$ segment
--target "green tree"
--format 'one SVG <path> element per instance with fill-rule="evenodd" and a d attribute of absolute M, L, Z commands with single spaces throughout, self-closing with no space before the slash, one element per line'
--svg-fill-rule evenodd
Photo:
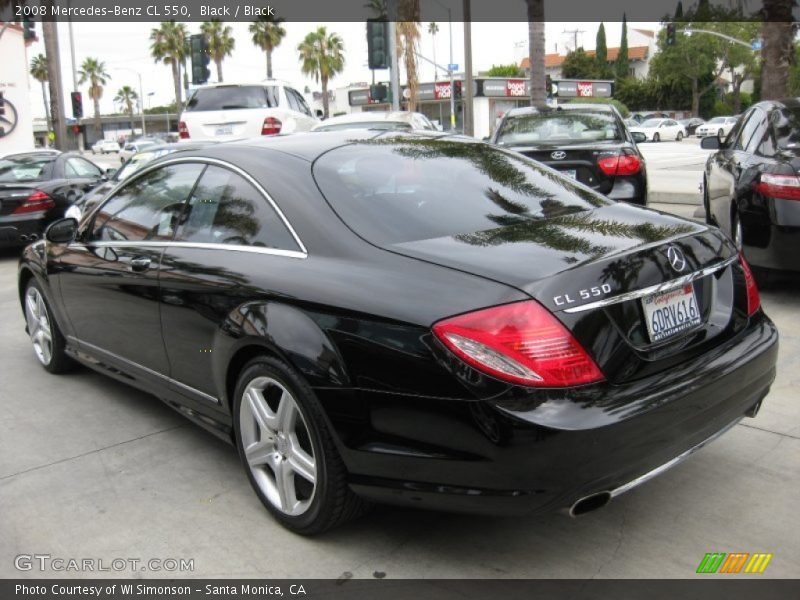
<path fill-rule="evenodd" d="M 432 58 L 434 63 L 436 63 L 436 42 L 435 38 L 437 33 L 439 32 L 439 28 L 437 22 L 430 22 L 427 28 L 427 32 L 431 35 L 432 41 Z M 434 81 L 438 80 L 438 68 L 434 66 Z"/>
<path fill-rule="evenodd" d="M 303 74 L 311 76 L 317 81 L 321 83 L 323 104 L 323 114 L 326 119 L 329 115 L 328 81 L 344 70 L 344 45 L 340 36 L 335 32 L 328 33 L 326 27 L 322 26 L 307 34 L 303 41 L 297 47 L 300 56 L 301 68 Z"/>
<path fill-rule="evenodd" d="M 94 126 L 97 138 L 103 138 L 100 114 L 100 100 L 102 96 L 104 87 L 110 77 L 106 70 L 105 63 L 93 57 L 87 57 L 83 62 L 79 71 L 78 70 L 79 86 L 89 82 L 89 95 L 94 104 Z"/>
<path fill-rule="evenodd" d="M 162 22 L 158 28 L 153 28 L 150 35 L 151 45 L 151 54 L 156 62 L 163 62 L 171 67 L 173 79 L 177 116 L 179 120 L 182 111 L 181 70 L 188 54 L 188 33 L 184 24 L 173 21 Z"/>
<path fill-rule="evenodd" d="M 46 57 L 43 53 L 32 58 L 30 69 L 30 73 L 32 77 L 41 83 L 42 95 L 48 131 L 52 131 L 52 120 L 50 108 L 47 98 L 46 89 L 46 83 L 48 80 L 48 66 Z"/>
<path fill-rule="evenodd" d="M 253 44 L 260 48 L 266 55 L 266 74 L 269 79 L 273 78 L 272 65 L 272 53 L 286 35 L 286 31 L 281 25 L 284 19 L 267 15 L 261 16 L 255 21 L 250 24 L 249 30 Z"/>
<path fill-rule="evenodd" d="M 728 72 L 731 83 L 731 94 L 730 98 L 733 114 L 739 114 L 742 108 L 741 95 L 741 87 L 744 82 L 752 78 L 758 69 L 758 58 L 754 51 L 741 45 L 733 43 L 722 42 L 721 49 L 725 68 Z M 755 21 L 739 21 L 719 20 L 710 25 L 712 29 L 745 42 L 751 42 L 759 36 L 761 28 L 761 24 Z"/>
<path fill-rule="evenodd" d="M 494 65 L 486 72 L 487 76 L 494 77 L 509 77 L 513 78 L 517 77 L 521 77 L 525 74 L 518 65 L 512 63 L 507 65 Z"/>
<path fill-rule="evenodd" d="M 129 85 L 123 85 L 118 91 L 114 98 L 114 102 L 125 107 L 125 111 L 132 120 L 133 119 L 134 111 L 134 104 L 138 99 L 138 94 Z"/>
<path fill-rule="evenodd" d="M 567 54 L 562 65 L 562 77 L 569 79 L 592 79 L 598 76 L 597 69 L 597 62 L 585 52 L 583 48 L 580 47 L 575 50 Z"/>
<path fill-rule="evenodd" d="M 224 58 L 231 55 L 235 46 L 235 41 L 232 28 L 228 25 L 224 25 L 222 21 L 216 19 L 211 21 L 203 22 L 201 26 L 201 31 L 208 43 L 210 57 L 216 65 L 217 77 L 217 82 L 223 82 L 222 65 Z"/>
<path fill-rule="evenodd" d="M 616 79 L 621 80 L 626 78 L 630 75 L 630 71 L 628 53 L 627 28 L 627 19 L 625 14 L 623 14 L 621 39 L 619 53 L 616 59 L 615 70 Z"/>
<path fill-rule="evenodd" d="M 601 22 L 598 28 L 596 39 L 596 48 L 595 52 L 596 70 L 597 77 L 603 79 L 607 79 L 612 77 L 611 66 L 608 64 L 606 34 L 604 24 Z"/>

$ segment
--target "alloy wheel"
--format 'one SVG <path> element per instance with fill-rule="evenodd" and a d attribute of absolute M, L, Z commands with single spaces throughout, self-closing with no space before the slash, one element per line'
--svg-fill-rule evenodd
<path fill-rule="evenodd" d="M 29 334 L 31 338 L 36 355 L 40 362 L 46 366 L 50 364 L 53 354 L 53 338 L 50 320 L 44 300 L 39 290 L 34 287 L 30 287 L 26 292 L 25 303 L 25 311 Z"/>
<path fill-rule="evenodd" d="M 244 457 L 256 483 L 264 496 L 279 511 L 290 516 L 300 516 L 308 510 L 314 497 L 317 480 L 317 463 L 307 425 L 295 398 L 285 386 L 271 377 L 257 377 L 248 383 L 243 393 L 239 414 L 240 433 Z"/>

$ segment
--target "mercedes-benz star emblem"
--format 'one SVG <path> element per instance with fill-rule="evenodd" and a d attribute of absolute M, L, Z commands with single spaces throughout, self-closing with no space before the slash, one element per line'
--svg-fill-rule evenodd
<path fill-rule="evenodd" d="M 0 138 L 4 137 L 13 132 L 17 125 L 18 115 L 16 108 L 6 97 L 0 101 L 0 105 L 5 109 L 0 115 Z"/>
<path fill-rule="evenodd" d="M 667 257 L 673 269 L 677 272 L 681 272 L 685 269 L 686 265 L 686 261 L 685 257 L 683 253 L 678 247 L 674 246 L 670 246 L 667 251 Z"/>
<path fill-rule="evenodd" d="M 553 159 L 560 160 L 564 159 L 566 156 L 566 152 L 562 151 L 555 151 L 550 154 Z"/>

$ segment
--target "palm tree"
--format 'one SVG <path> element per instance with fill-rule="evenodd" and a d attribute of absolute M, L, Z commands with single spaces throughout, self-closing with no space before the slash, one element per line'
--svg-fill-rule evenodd
<path fill-rule="evenodd" d="M 39 54 L 33 58 L 31 62 L 30 73 L 34 78 L 41 83 L 43 100 L 47 124 L 48 132 L 52 130 L 52 122 L 51 113 L 46 93 L 46 83 L 48 80 L 48 67 L 47 60 L 44 54 Z"/>
<path fill-rule="evenodd" d="M 99 103 L 103 93 L 103 87 L 111 76 L 106 72 L 104 62 L 92 57 L 87 57 L 82 63 L 81 68 L 78 72 L 79 80 L 79 86 L 89 82 L 89 95 L 92 99 L 94 104 L 94 125 L 97 139 L 103 138 L 100 114 L 100 105 Z"/>
<path fill-rule="evenodd" d="M 218 83 L 223 81 L 222 70 L 222 62 L 225 57 L 231 55 L 235 45 L 232 28 L 215 19 L 201 24 L 201 32 L 207 40 L 211 59 L 215 62 L 216 66 Z"/>
<path fill-rule="evenodd" d="M 267 78 L 272 78 L 272 52 L 281 42 L 286 33 L 284 28 L 280 24 L 285 19 L 268 16 L 260 16 L 257 20 L 251 23 L 249 27 L 249 31 L 252 35 L 252 42 L 266 53 L 266 68 Z"/>
<path fill-rule="evenodd" d="M 151 45 L 151 54 L 155 61 L 170 65 L 172 71 L 176 104 L 176 112 L 179 120 L 182 111 L 181 74 L 181 69 L 188 53 L 188 36 L 185 24 L 172 21 L 162 22 L 158 28 L 153 28 L 150 35 Z"/>
<path fill-rule="evenodd" d="M 529 31 L 530 94 L 531 106 L 545 106 L 547 97 L 545 67 L 545 39 L 544 16 L 544 0 L 526 0 Z"/>
<path fill-rule="evenodd" d="M 131 119 L 131 128 L 133 131 L 134 102 L 138 100 L 138 96 L 134 89 L 127 85 L 124 85 L 118 90 L 117 94 L 114 98 L 114 102 L 125 106 L 126 111 Z"/>
<path fill-rule="evenodd" d="M 398 60 L 402 57 L 406 73 L 408 93 L 407 110 L 412 111 L 416 110 L 417 91 L 419 82 L 417 68 L 417 50 L 420 37 L 420 23 L 416 20 L 409 19 L 396 21 L 395 32 Z M 408 7 L 413 10 L 415 0 L 401 0 L 401 10 L 403 2 L 407 2 Z M 418 3 L 416 14 L 418 19 Z"/>
<path fill-rule="evenodd" d="M 432 36 L 432 52 L 433 62 L 436 63 L 436 54 L 435 56 L 436 44 L 435 37 L 439 30 L 438 24 L 435 22 L 430 22 L 427 29 L 428 33 Z M 434 81 L 438 80 L 438 68 L 434 65 Z"/>
<path fill-rule="evenodd" d="M 763 5 L 764 24 L 762 28 L 763 46 L 761 59 L 764 66 L 769 68 L 762 68 L 761 79 L 761 100 L 780 99 L 786 97 L 788 93 L 789 70 L 794 52 L 793 42 L 794 32 L 792 13 L 792 3 L 779 0 L 764 0 Z"/>
<path fill-rule="evenodd" d="M 315 31 L 308 33 L 302 42 L 298 45 L 297 49 L 300 54 L 301 70 L 305 75 L 313 76 L 315 80 L 320 82 L 322 87 L 323 113 L 326 119 L 329 115 L 329 104 L 327 91 L 328 81 L 344 69 L 344 45 L 340 36 L 335 32 L 328 33 L 325 26 L 321 26 Z"/>

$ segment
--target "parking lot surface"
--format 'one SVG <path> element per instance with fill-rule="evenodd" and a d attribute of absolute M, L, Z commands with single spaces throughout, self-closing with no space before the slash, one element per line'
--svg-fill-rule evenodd
<path fill-rule="evenodd" d="M 662 476 L 615 500 L 606 508 L 575 520 L 559 514 L 520 518 L 488 518 L 378 507 L 361 520 L 317 538 L 307 539 L 288 532 L 271 519 L 250 488 L 234 449 L 194 426 L 154 398 L 84 368 L 66 376 L 51 376 L 39 366 L 25 333 L 16 284 L 17 252 L 3 251 L 0 260 L 0 577 L 119 576 L 150 577 L 416 577 L 691 578 L 706 552 L 768 552 L 774 555 L 762 578 L 796 578 L 800 553 L 800 393 L 800 284 L 791 281 L 762 293 L 763 307 L 780 328 L 781 342 L 777 380 L 758 417 L 744 420 L 718 440 Z M 18 571 L 14 558 L 21 554 L 47 554 L 65 559 L 102 559 L 107 566 L 113 559 L 193 559 L 190 573 L 130 570 L 99 572 Z"/>

